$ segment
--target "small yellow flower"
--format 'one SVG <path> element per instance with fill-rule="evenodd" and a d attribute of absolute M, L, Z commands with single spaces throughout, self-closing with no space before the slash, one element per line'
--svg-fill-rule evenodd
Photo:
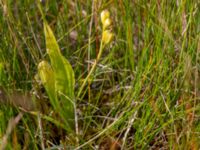
<path fill-rule="evenodd" d="M 110 15 L 109 11 L 107 10 L 105 10 L 101 12 L 101 20 L 102 24 L 105 24 L 106 19 L 109 19 Z"/>
<path fill-rule="evenodd" d="M 108 44 L 110 41 L 111 43 L 111 41 L 113 37 L 113 33 L 109 30 L 105 30 L 104 32 L 103 30 L 102 41 L 104 44 Z"/>

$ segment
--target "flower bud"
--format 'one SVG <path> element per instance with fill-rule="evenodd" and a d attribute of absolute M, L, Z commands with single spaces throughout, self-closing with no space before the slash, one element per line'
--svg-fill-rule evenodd
<path fill-rule="evenodd" d="M 104 44 L 108 44 L 110 41 L 111 43 L 111 41 L 113 37 L 113 33 L 108 30 L 105 30 L 104 32 L 103 30 L 102 41 Z"/>
<path fill-rule="evenodd" d="M 101 12 L 101 20 L 102 24 L 105 24 L 106 18 L 107 20 L 110 16 L 110 14 L 108 10 L 105 10 Z"/>
<path fill-rule="evenodd" d="M 110 18 L 107 18 L 104 22 L 103 27 L 104 29 L 110 26 L 111 25 L 111 21 Z"/>

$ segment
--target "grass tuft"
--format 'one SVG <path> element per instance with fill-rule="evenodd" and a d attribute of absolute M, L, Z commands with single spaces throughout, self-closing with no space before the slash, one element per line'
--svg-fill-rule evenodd
<path fill-rule="evenodd" d="M 200 6 L 199 2 L 190 0 L 186 1 L 148 1 L 144 0 L 126 1 L 121 0 L 103 1 L 87 1 L 83 0 L 73 1 L 56 0 L 26 1 L 0 0 L 0 112 L 0 144 L 5 143 L 5 149 L 52 149 L 160 149 L 199 149 L 200 127 L 199 123 L 200 109 L 200 80 L 199 76 L 200 70 L 199 64 L 200 60 Z M 104 9 L 108 13 L 102 20 L 101 13 Z M 19 116 L 19 120 L 11 122 Z"/>

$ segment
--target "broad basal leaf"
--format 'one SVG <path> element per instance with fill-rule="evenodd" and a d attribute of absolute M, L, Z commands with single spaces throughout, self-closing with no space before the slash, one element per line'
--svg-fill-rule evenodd
<path fill-rule="evenodd" d="M 51 66 L 52 66 L 55 78 L 55 89 L 61 100 L 61 103 L 65 112 L 64 112 L 66 117 L 67 117 L 70 119 L 74 119 L 74 86 L 75 82 L 74 73 L 72 67 L 68 61 L 68 60 L 64 58 L 61 53 L 59 47 L 52 31 L 48 24 L 45 21 L 44 24 L 44 29 L 45 33 L 46 43 L 47 52 L 50 58 L 51 62 Z"/>

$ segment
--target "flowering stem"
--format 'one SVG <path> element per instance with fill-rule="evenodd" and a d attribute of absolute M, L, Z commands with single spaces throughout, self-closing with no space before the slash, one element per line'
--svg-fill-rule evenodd
<path fill-rule="evenodd" d="M 101 39 L 100 49 L 96 59 L 90 71 L 84 81 L 78 93 L 78 98 L 80 96 L 82 92 L 84 87 L 85 87 L 86 83 L 91 75 L 95 70 L 98 62 L 101 56 L 103 51 L 104 45 Z"/>

